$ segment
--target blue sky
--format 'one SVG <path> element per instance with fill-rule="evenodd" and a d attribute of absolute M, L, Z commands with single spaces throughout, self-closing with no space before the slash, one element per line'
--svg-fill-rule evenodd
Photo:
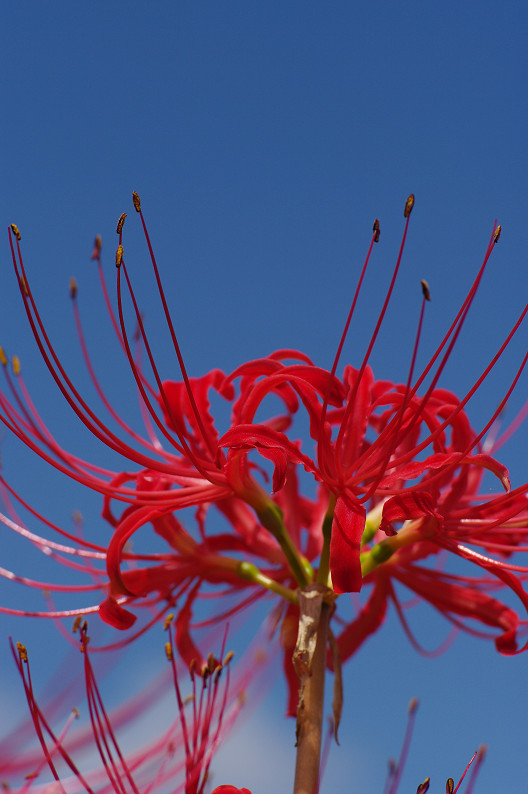
<path fill-rule="evenodd" d="M 369 340 L 401 238 L 404 200 L 411 190 L 417 196 L 401 274 L 372 362 L 378 378 L 405 380 L 420 302 L 419 280 L 426 277 L 432 291 L 420 353 L 424 362 L 461 302 L 482 259 L 495 217 L 504 229 L 473 311 L 445 374 L 444 385 L 462 394 L 472 385 L 526 303 L 527 199 L 527 9 L 523 3 L 434 3 L 192 2 L 35 3 L 22 0 L 5 8 L 0 61 L 4 82 L 2 216 L 21 228 L 25 257 L 46 323 L 70 371 L 83 375 L 67 297 L 68 278 L 75 274 L 96 364 L 108 391 L 128 411 L 110 332 L 102 317 L 95 272 L 89 260 L 94 234 L 102 234 L 104 259 L 112 271 L 117 217 L 126 210 L 125 245 L 154 339 L 163 328 L 130 195 L 140 193 L 189 371 L 197 376 L 215 366 L 227 370 L 279 347 L 301 348 L 323 367 L 331 365 L 375 218 L 380 217 L 382 233 L 344 358 L 356 364 Z M 490 746 L 478 791 L 523 790 L 526 785 L 525 657 L 499 658 L 492 645 L 461 637 L 440 660 L 419 659 L 393 617 L 347 668 L 342 748 L 333 749 L 322 791 L 379 792 L 386 758 L 398 752 L 408 699 L 416 694 L 422 701 L 418 730 L 401 791 L 411 791 L 428 773 L 439 791 L 448 775 L 456 777 L 481 741 Z M 0 302 L 1 344 L 22 358 L 25 376 L 45 415 L 81 454 L 97 454 L 97 447 L 69 417 L 42 366 L 19 305 L 6 242 L 4 280 Z M 4 435 L 1 440 L 3 472 L 23 487 L 30 501 L 64 521 L 76 507 L 97 520 L 99 504 L 43 471 Z M 270 791 L 269 769 L 281 768 L 283 747 L 291 748 L 293 725 L 282 721 L 282 693 L 278 684 L 254 727 L 265 735 L 245 774 L 231 779 L 258 794 Z M 483 423 L 503 394 L 526 348 L 520 337 L 468 411 L 476 427 Z M 516 484 L 526 480 L 526 427 L 502 454 Z M 165 341 L 158 342 L 165 377 L 177 377 L 173 361 L 163 359 Z M 6 644 L 0 646 L 0 666 L 12 675 Z M 512 401 L 511 416 L 522 403 L 526 377 Z M 273 790 L 290 790 L 282 775 Z M 0 591 L 13 604 L 12 590 L 3 586 Z"/>

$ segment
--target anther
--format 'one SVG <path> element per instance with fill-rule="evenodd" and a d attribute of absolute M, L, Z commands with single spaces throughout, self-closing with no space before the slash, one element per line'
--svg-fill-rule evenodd
<path fill-rule="evenodd" d="M 72 629 L 72 633 L 76 633 L 79 629 L 82 620 L 82 616 L 79 615 L 75 618 Z"/>
<path fill-rule="evenodd" d="M 448 778 L 446 782 L 446 794 L 453 794 L 454 786 L 454 781 L 452 778 Z"/>
<path fill-rule="evenodd" d="M 102 240 L 100 235 L 96 235 L 94 242 L 94 248 L 91 257 L 92 260 L 96 259 L 97 261 L 100 257 L 102 246 Z"/>
<path fill-rule="evenodd" d="M 496 227 L 494 234 L 494 243 L 497 243 L 499 240 L 501 233 L 502 228 L 500 224 Z"/>
<path fill-rule="evenodd" d="M 374 222 L 373 227 L 372 229 L 375 234 L 374 238 L 374 242 L 378 242 L 380 238 L 380 226 L 379 219 L 376 218 Z"/>
<path fill-rule="evenodd" d="M 73 713 L 75 718 L 78 719 L 80 718 L 80 714 L 79 710 L 75 705 L 72 709 L 72 713 Z"/>
<path fill-rule="evenodd" d="M 165 654 L 168 661 L 172 661 L 173 659 L 173 655 L 172 648 L 170 642 L 166 642 L 168 643 L 165 643 Z"/>
<path fill-rule="evenodd" d="M 12 223 L 11 226 L 12 231 L 18 241 L 22 240 L 21 239 L 21 235 L 19 230 L 16 224 Z"/>
<path fill-rule="evenodd" d="M 20 280 L 20 287 L 25 297 L 29 297 L 29 290 L 26 282 L 25 280 L 21 275 Z"/>
<path fill-rule="evenodd" d="M 404 212 L 404 217 L 407 218 L 409 217 L 413 208 L 415 199 L 414 194 L 410 194 L 406 201 Z"/>
<path fill-rule="evenodd" d="M 12 357 L 12 365 L 13 373 L 16 377 L 17 376 L 19 375 L 21 370 L 21 366 L 19 357 L 15 355 L 15 356 Z"/>
<path fill-rule="evenodd" d="M 127 213 L 122 213 L 118 221 L 116 230 L 117 234 L 121 234 L 125 220 L 127 216 Z"/>
<path fill-rule="evenodd" d="M 70 298 L 74 300 L 76 298 L 78 290 L 77 285 L 77 283 L 74 277 L 71 277 L 69 282 L 69 286 Z"/>
<path fill-rule="evenodd" d="M 418 786 L 416 794 L 426 794 L 429 788 L 430 784 L 430 778 L 426 778 L 425 781 Z"/>
<path fill-rule="evenodd" d="M 228 665 L 231 660 L 234 656 L 234 651 L 229 651 L 226 655 L 223 662 L 223 666 L 224 666 Z"/>
<path fill-rule="evenodd" d="M 122 263 L 123 253 L 124 253 L 123 246 L 120 244 L 117 249 L 116 254 L 116 267 L 120 267 Z"/>
<path fill-rule="evenodd" d="M 132 195 L 134 207 L 138 213 L 141 211 L 141 203 L 140 198 L 137 192 L 135 190 Z"/>
<path fill-rule="evenodd" d="M 22 643 L 18 642 L 17 643 L 17 650 L 21 661 L 27 663 L 28 661 L 27 649 L 26 648 Z"/>
<path fill-rule="evenodd" d="M 0 346 L 0 362 L 3 366 L 7 366 L 8 360 L 4 350 L 2 346 Z"/>
<path fill-rule="evenodd" d="M 411 715 L 415 713 L 418 707 L 419 703 L 419 702 L 418 698 L 414 697 L 410 700 L 408 708 L 408 713 Z"/>
<path fill-rule="evenodd" d="M 169 613 L 166 617 L 164 623 L 164 630 L 167 631 L 169 627 L 172 621 L 173 621 L 174 615 L 173 613 Z"/>
<path fill-rule="evenodd" d="M 428 282 L 424 280 L 421 280 L 422 292 L 424 299 L 430 302 L 431 298 Z"/>

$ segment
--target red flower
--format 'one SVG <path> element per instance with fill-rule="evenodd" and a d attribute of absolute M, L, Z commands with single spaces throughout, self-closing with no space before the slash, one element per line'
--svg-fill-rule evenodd
<path fill-rule="evenodd" d="M 101 279 L 111 318 L 137 384 L 145 425 L 144 437 L 127 426 L 109 404 L 93 372 L 82 333 L 76 289 L 72 289 L 75 315 L 88 369 L 108 411 L 120 428 L 119 434 L 94 413 L 74 387 L 50 343 L 38 312 L 17 240 L 12 243 L 13 259 L 28 317 L 45 362 L 68 403 L 91 432 L 123 459 L 122 471 L 108 472 L 61 448 L 36 412 L 19 373 L 14 381 L 4 366 L 11 397 L 1 396 L 2 421 L 33 450 L 60 471 L 103 495 L 105 516 L 113 535 L 105 548 L 60 530 L 67 543 L 51 543 L 44 535 L 29 532 L 15 514 L 13 500 L 21 500 L 2 480 L 12 513 L 3 521 L 47 554 L 53 554 L 89 578 L 87 585 L 66 586 L 62 589 L 97 591 L 101 602 L 72 612 L 99 611 L 103 620 L 123 630 L 132 627 L 138 610 L 152 610 L 147 620 L 153 624 L 162 612 L 179 602 L 176 642 L 183 659 L 201 658 L 193 636 L 192 617 L 201 599 L 213 594 L 217 610 L 208 625 L 244 609 L 269 591 L 283 597 L 278 619 L 290 620 L 297 604 L 297 590 L 315 581 L 337 594 L 359 591 L 364 583 L 374 584 L 367 605 L 340 633 L 339 644 L 346 658 L 382 623 L 388 599 L 402 612 L 396 587 L 402 583 L 454 621 L 470 629 L 475 621 L 496 630 L 499 650 L 513 653 L 520 617 L 494 596 L 498 587 L 508 587 L 528 606 L 521 580 L 526 569 L 515 567 L 510 558 L 525 542 L 528 519 L 526 484 L 511 492 L 507 469 L 491 455 L 483 440 L 508 399 L 527 360 L 526 355 L 501 404 L 480 431 L 473 430 L 465 411 L 468 403 L 504 351 L 526 315 L 526 308 L 486 369 L 462 400 L 439 386 L 440 377 L 460 333 L 501 228 L 494 229 L 482 266 L 453 322 L 425 368 L 416 375 L 416 359 L 428 289 L 425 284 L 415 346 L 405 383 L 376 380 L 368 362 L 402 261 L 413 197 L 406 204 L 404 233 L 393 275 L 369 346 L 358 367 L 346 366 L 340 379 L 336 371 L 373 246 L 379 237 L 379 223 L 375 223 L 370 247 L 331 371 L 317 367 L 304 353 L 285 349 L 242 365 L 228 376 L 216 369 L 201 378 L 188 378 L 137 196 L 133 200 L 141 216 L 162 304 L 183 380 L 164 381 L 156 366 L 125 263 L 120 220 L 117 257 L 117 314 L 111 308 L 101 268 Z M 447 551 L 483 570 L 481 577 L 453 576 L 422 561 Z M 140 554 L 130 550 L 130 540 L 148 525 L 167 545 L 164 553 Z M 222 436 L 217 430 L 210 405 L 213 392 L 232 405 L 230 428 Z M 122 293 L 127 291 L 138 327 L 136 353 L 125 323 Z M 480 493 L 483 472 L 492 472 L 506 493 L 489 497 Z M 306 414 L 313 451 L 298 440 L 295 419 L 302 411 Z M 305 497 L 302 491 L 303 472 L 316 482 L 315 496 Z M 278 414 L 265 414 L 268 396 L 281 406 Z M 215 514 L 228 523 L 220 533 L 210 522 Z M 58 591 L 60 587 L 24 579 L 28 585 Z M 146 354 L 152 374 L 150 381 L 140 360 Z M 93 252 L 100 265 L 99 243 Z"/>

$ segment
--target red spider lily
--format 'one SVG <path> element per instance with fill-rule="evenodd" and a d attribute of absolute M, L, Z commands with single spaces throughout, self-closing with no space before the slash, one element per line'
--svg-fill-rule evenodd
<path fill-rule="evenodd" d="M 3 746 L 0 770 L 4 779 L 14 777 L 18 770 L 25 770 L 26 783 L 18 791 L 44 790 L 39 780 L 48 768 L 60 791 L 110 792 L 144 794 L 165 789 L 169 780 L 172 792 L 180 791 L 186 794 L 203 794 L 214 752 L 222 736 L 233 722 L 242 704 L 238 695 L 230 706 L 228 699 L 230 653 L 221 664 L 210 654 L 206 667 L 198 672 L 195 665 L 191 669 L 192 697 L 183 699 L 176 669 L 173 636 L 169 618 L 165 625 L 168 632 L 166 655 L 169 661 L 178 715 L 164 733 L 133 753 L 126 754 L 121 750 L 113 720 L 105 708 L 91 662 L 86 622 L 80 626 L 80 649 L 83 655 L 85 687 L 91 728 L 75 732 L 71 730 L 71 724 L 78 713 L 76 708 L 59 734 L 55 732 L 44 710 L 40 708 L 35 696 L 26 648 L 20 643 L 11 647 L 24 687 L 34 728 L 40 744 L 40 755 L 34 752 L 23 757 L 19 752 L 9 761 L 12 750 Z M 93 747 L 100 759 L 100 768 L 83 773 L 73 757 Z M 124 715 L 119 715 L 116 721 L 120 725 L 135 716 L 129 704 Z M 3 743 L 8 745 L 16 739 L 13 735 Z"/>
<path fill-rule="evenodd" d="M 405 225 L 398 258 L 370 343 L 359 367 L 346 366 L 341 378 L 336 374 L 345 340 L 379 228 L 377 221 L 345 328 L 330 372 L 316 366 L 304 353 L 285 349 L 242 365 L 228 376 L 216 369 L 201 378 L 188 378 L 138 198 L 134 193 L 134 204 L 141 218 L 166 321 L 182 375 L 181 382 L 163 380 L 154 359 L 126 265 L 122 239 L 124 216 L 118 221 L 117 278 L 117 312 L 111 307 L 100 261 L 100 242 L 94 249 L 109 313 L 136 382 L 145 423 L 145 437 L 128 427 L 107 400 L 97 380 L 84 340 L 75 287 L 71 289 L 77 326 L 90 376 L 119 432 L 115 432 L 90 407 L 72 383 L 50 341 L 40 317 L 22 258 L 18 230 L 10 235 L 14 263 L 27 316 L 45 362 L 68 404 L 91 432 L 123 460 L 123 471 L 109 471 L 79 458 L 60 446 L 41 420 L 19 374 L 14 380 L 4 366 L 11 397 L 1 395 L 2 422 L 34 451 L 60 471 L 104 496 L 103 514 L 114 530 L 107 547 L 99 546 L 55 527 L 68 542 L 54 543 L 22 526 L 13 502 L 26 503 L 2 480 L 10 514 L 3 521 L 46 553 L 90 577 L 90 585 L 64 586 L 64 590 L 98 590 L 102 603 L 69 611 L 47 610 L 54 616 L 95 611 L 110 625 L 128 630 L 137 618 L 132 609 L 152 609 L 151 623 L 178 601 L 182 602 L 176 625 L 176 644 L 183 659 L 201 658 L 192 636 L 192 615 L 199 599 L 211 595 L 224 605 L 211 621 L 218 621 L 271 591 L 287 601 L 279 617 L 289 620 L 297 608 L 297 590 L 316 581 L 336 594 L 359 591 L 365 581 L 374 585 L 367 605 L 341 632 L 337 642 L 345 659 L 381 624 L 389 599 L 403 616 L 394 583 L 403 583 L 453 621 L 471 630 L 475 621 L 498 630 L 497 647 L 504 653 L 515 652 L 519 615 L 489 593 L 508 586 L 528 609 L 528 601 L 520 581 L 527 569 L 515 566 L 510 556 L 524 545 L 528 521 L 526 485 L 512 491 L 507 470 L 482 443 L 508 399 L 527 361 L 525 356 L 500 405 L 480 431 L 472 430 L 465 407 L 496 364 L 524 319 L 527 307 L 476 382 L 461 400 L 438 384 L 465 321 L 489 258 L 499 238 L 500 226 L 494 229 L 480 270 L 447 332 L 422 371 L 416 374 L 416 356 L 429 289 L 425 283 L 416 339 L 406 383 L 375 380 L 369 361 L 400 268 L 414 199 L 411 195 L 405 206 Z M 448 551 L 485 571 L 481 578 L 454 576 L 428 567 L 431 556 Z M 168 544 L 165 554 L 134 554 L 128 544 L 147 525 Z M 222 435 L 217 431 L 210 403 L 213 392 L 232 404 L 231 427 Z M 294 419 L 303 410 L 306 414 L 314 452 L 296 439 Z M 506 493 L 486 497 L 478 491 L 485 471 L 493 473 Z M 136 344 L 126 328 L 124 303 L 127 294 L 138 329 Z M 300 489 L 303 470 L 317 482 L 316 498 L 306 498 Z M 258 421 L 270 395 L 283 406 L 280 413 Z M 211 529 L 212 519 L 220 514 L 229 525 L 225 533 Z M 59 587 L 18 577 L 28 585 L 58 591 Z M 181 510 L 195 509 L 192 528 Z M 145 354 L 153 376 L 150 380 L 140 359 Z M 283 644 L 290 649 L 292 639 L 284 628 Z M 271 468 L 271 490 L 265 483 Z"/>

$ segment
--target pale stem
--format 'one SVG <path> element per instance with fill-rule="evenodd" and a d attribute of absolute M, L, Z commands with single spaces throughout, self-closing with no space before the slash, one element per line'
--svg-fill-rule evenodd
<path fill-rule="evenodd" d="M 319 772 L 322 736 L 327 639 L 331 607 L 323 601 L 317 633 L 317 642 L 312 664 L 312 673 L 305 683 L 304 694 L 304 706 L 299 724 L 294 790 L 294 794 L 318 794 L 319 788 Z"/>

